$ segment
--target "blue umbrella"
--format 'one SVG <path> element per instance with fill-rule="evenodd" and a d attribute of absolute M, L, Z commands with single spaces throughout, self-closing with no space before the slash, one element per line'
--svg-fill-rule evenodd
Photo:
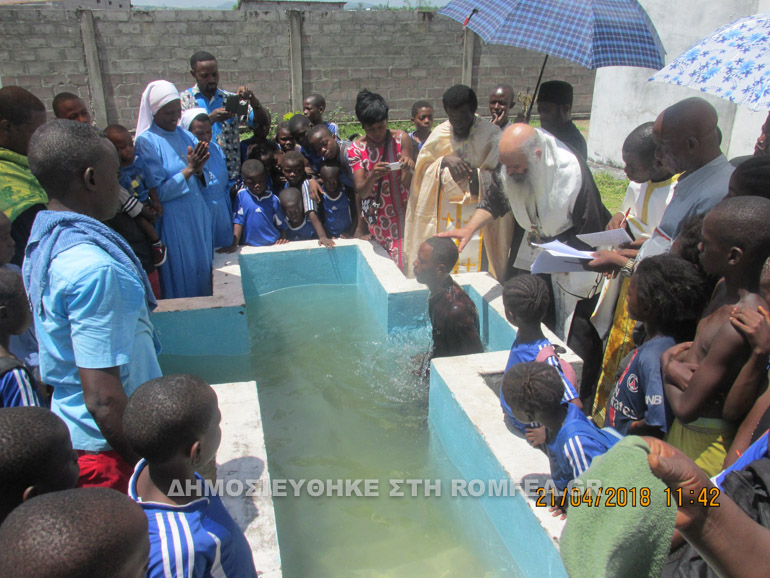
<path fill-rule="evenodd" d="M 487 43 L 515 46 L 555 56 L 575 62 L 588 69 L 611 66 L 628 66 L 652 68 L 658 70 L 664 66 L 665 51 L 655 28 L 645 11 L 635 0 L 454 0 L 438 12 L 465 24 Z"/>
<path fill-rule="evenodd" d="M 745 106 L 755 111 L 770 109 L 770 12 L 743 18 L 720 28 L 688 50 L 649 79 L 693 88 Z"/>

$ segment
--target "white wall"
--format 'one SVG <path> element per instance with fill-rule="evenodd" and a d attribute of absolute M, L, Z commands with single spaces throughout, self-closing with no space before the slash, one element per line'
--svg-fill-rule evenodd
<path fill-rule="evenodd" d="M 599 162 L 622 166 L 621 148 L 626 136 L 641 123 L 654 120 L 661 111 L 679 100 L 693 96 L 703 96 L 716 107 L 723 136 L 722 148 L 729 158 L 752 153 L 754 144 L 767 115 L 766 111 L 756 113 L 722 99 L 691 89 L 647 80 L 655 71 L 648 69 L 625 67 L 598 68 L 595 81 L 588 147 L 589 157 Z M 656 28 L 666 50 L 666 63 L 672 61 L 693 45 L 719 27 L 746 15 L 770 11 L 770 0 L 732 0 L 728 3 L 717 0 L 640 0 Z"/>

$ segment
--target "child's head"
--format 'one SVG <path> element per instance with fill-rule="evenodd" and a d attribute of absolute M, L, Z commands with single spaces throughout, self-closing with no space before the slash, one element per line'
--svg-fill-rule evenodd
<path fill-rule="evenodd" d="M 289 151 L 283 155 L 282 162 L 282 170 L 287 180 L 291 186 L 299 187 L 305 179 L 305 160 L 303 155 L 296 151 Z"/>
<path fill-rule="evenodd" d="M 63 420 L 49 410 L 41 407 L 13 407 L 0 410 L 0 523 L 14 509 L 27 500 L 42 494 L 74 488 L 78 480 L 79 474 L 77 455 L 73 450 L 68 429 Z"/>
<path fill-rule="evenodd" d="M 270 132 L 271 126 L 271 120 L 268 115 L 264 122 L 259 122 L 255 120 L 253 128 L 253 136 L 255 141 L 259 143 L 265 142 Z"/>
<path fill-rule="evenodd" d="M 294 150 L 296 142 L 290 130 L 288 121 L 281 121 L 276 128 L 276 141 L 279 145 L 283 153 L 284 152 L 288 152 Z"/>
<path fill-rule="evenodd" d="M 743 196 L 725 199 L 714 207 L 705 217 L 701 234 L 700 260 L 704 269 L 707 273 L 723 276 L 740 276 L 747 287 L 758 284 L 760 271 L 770 253 L 770 200 L 754 196 Z"/>
<path fill-rule="evenodd" d="M 418 100 L 413 105 L 411 111 L 411 120 L 419 131 L 421 129 L 430 131 L 432 128 L 434 116 L 434 109 L 428 100 Z"/>
<path fill-rule="evenodd" d="M 9 263 L 15 254 L 15 242 L 11 234 L 11 222 L 8 216 L 4 213 L 0 211 L 0 267 L 1 267 Z"/>
<path fill-rule="evenodd" d="M 133 163 L 135 159 L 135 150 L 133 140 L 128 130 L 120 124 L 114 124 L 107 127 L 104 132 L 107 137 L 113 144 L 117 150 L 120 158 L 120 162 L 121 166 L 127 166 Z"/>
<path fill-rule="evenodd" d="M 637 127 L 626 137 L 622 149 L 622 155 L 625 165 L 625 173 L 630 180 L 637 183 L 642 183 L 652 180 L 660 180 L 666 171 L 662 167 L 660 161 L 655 158 L 655 146 L 652 131 L 654 123 L 648 122 Z"/>
<path fill-rule="evenodd" d="M 21 275 L 8 269 L 0 269 L 0 336 L 19 335 L 25 332 L 30 326 L 32 319 L 29 303 Z"/>
<path fill-rule="evenodd" d="M 528 362 L 513 365 L 504 375 L 501 387 L 503 398 L 512 410 L 516 419 L 525 423 L 543 421 L 542 417 L 551 415 L 555 411 L 559 409 L 564 393 L 564 386 L 560 375 L 556 368 L 544 362 Z"/>
<path fill-rule="evenodd" d="M 379 94 L 370 92 L 369 90 L 363 90 L 358 93 L 356 100 L 355 111 L 356 116 L 362 127 L 366 135 L 367 140 L 376 145 L 382 144 L 386 139 L 389 108 L 384 98 Z"/>
<path fill-rule="evenodd" d="M 289 121 L 288 127 L 295 142 L 304 148 L 307 146 L 307 136 L 310 129 L 313 125 L 309 118 L 307 116 L 296 114 Z"/>
<path fill-rule="evenodd" d="M 106 488 L 86 488 L 50 493 L 27 501 L 10 514 L 0 529 L 0 547 L 4 555 L 0 558 L 0 574 L 5 578 L 28 578 L 34 576 L 44 576 L 48 578 L 88 578 L 98 576 L 107 576 L 125 578 L 142 578 L 146 575 L 150 549 L 147 517 L 140 505 L 125 494 Z"/>
<path fill-rule="evenodd" d="M 209 116 L 206 114 L 201 113 L 194 118 L 190 123 L 188 130 L 201 142 L 211 142 L 213 135 L 213 126 Z"/>
<path fill-rule="evenodd" d="M 315 125 L 323 122 L 323 115 L 326 106 L 326 102 L 323 96 L 319 94 L 311 94 L 304 99 L 303 110 L 304 115 Z"/>
<path fill-rule="evenodd" d="M 417 258 L 413 264 L 413 271 L 415 279 L 420 283 L 432 288 L 449 275 L 457 262 L 459 256 L 457 247 L 454 241 L 450 238 L 434 236 L 423 242 L 419 248 Z"/>
<path fill-rule="evenodd" d="M 550 302 L 550 296 L 547 284 L 542 278 L 536 275 L 517 275 L 506 282 L 503 289 L 503 302 L 507 320 L 517 327 L 534 325 L 539 327 L 546 315 Z"/>
<path fill-rule="evenodd" d="M 514 99 L 515 95 L 513 87 L 509 84 L 498 84 L 489 96 L 489 106 L 490 114 L 494 117 L 502 115 L 503 120 L 508 118 L 508 113 L 513 107 L 515 102 Z"/>
<path fill-rule="evenodd" d="M 316 154 L 321 156 L 323 159 L 328 161 L 337 159 L 339 155 L 339 144 L 337 140 L 325 124 L 318 124 L 310 129 L 308 136 L 308 144 Z"/>
<path fill-rule="evenodd" d="M 70 120 L 90 125 L 92 124 L 92 118 L 87 106 L 83 100 L 75 94 L 68 92 L 63 92 L 55 95 L 52 104 L 53 111 L 56 118 L 61 119 Z"/>
<path fill-rule="evenodd" d="M 126 439 L 137 454 L 147 460 L 151 467 L 182 461 L 197 469 L 211 461 L 214 457 L 221 440 L 220 422 L 221 418 L 216 395 L 211 386 L 197 376 L 186 374 L 173 374 L 148 381 L 139 387 L 129 398 L 123 417 L 123 428 Z"/>
<path fill-rule="evenodd" d="M 697 267 L 681 258 L 670 255 L 659 255 L 644 259 L 639 264 L 630 280 L 627 304 L 629 318 L 653 325 L 661 334 L 674 337 L 678 342 L 690 340 L 694 335 L 698 320 L 709 298 L 709 284 Z"/>
<path fill-rule="evenodd" d="M 323 185 L 325 193 L 335 198 L 340 188 L 340 170 L 339 166 L 333 165 L 329 165 L 323 164 L 319 172 Z"/>
<path fill-rule="evenodd" d="M 117 151 L 101 130 L 89 125 L 65 120 L 54 120 L 40 127 L 30 139 L 28 160 L 30 170 L 45 190 L 51 200 L 55 199 L 74 211 L 102 221 L 112 218 L 117 210 L 119 190 L 118 175 L 120 160 Z"/>
<path fill-rule="evenodd" d="M 255 159 L 261 161 L 267 172 L 272 172 L 275 168 L 277 164 L 274 151 L 271 145 L 266 142 L 261 142 L 249 146 L 247 153 L 247 159 Z"/>
<path fill-rule="evenodd" d="M 249 192 L 259 197 L 263 196 L 267 190 L 267 174 L 264 165 L 258 160 L 252 159 L 244 162 L 241 168 L 241 174 L 243 182 Z"/>
<path fill-rule="evenodd" d="M 756 156 L 748 159 L 740 164 L 733 172 L 729 184 L 727 197 L 744 196 L 757 196 L 770 199 L 770 156 Z"/>
<path fill-rule="evenodd" d="M 279 199 L 284 212 L 292 225 L 299 225 L 302 221 L 304 215 L 304 211 L 301 193 L 297 188 L 291 187 L 287 187 L 280 192 Z"/>

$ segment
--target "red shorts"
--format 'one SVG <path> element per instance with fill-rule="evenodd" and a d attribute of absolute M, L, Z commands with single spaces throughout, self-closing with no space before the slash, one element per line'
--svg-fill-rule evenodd
<path fill-rule="evenodd" d="M 157 269 L 150 274 L 149 273 L 148 278 L 155 297 L 159 300 L 161 297 L 161 293 L 159 281 L 159 274 Z"/>
<path fill-rule="evenodd" d="M 114 450 L 96 453 L 77 450 L 80 472 L 77 487 L 81 488 L 90 487 L 105 487 L 114 489 L 126 494 L 128 490 L 128 483 L 133 472 L 133 468 Z"/>

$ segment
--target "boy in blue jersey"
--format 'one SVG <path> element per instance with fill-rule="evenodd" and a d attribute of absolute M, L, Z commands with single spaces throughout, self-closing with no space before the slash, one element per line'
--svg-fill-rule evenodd
<path fill-rule="evenodd" d="M 330 122 L 323 121 L 323 116 L 326 106 L 325 98 L 319 94 L 311 94 L 304 99 L 303 106 L 303 113 L 311 122 L 314 126 L 322 124 L 327 127 L 330 132 L 337 138 L 339 138 L 339 129 L 336 123 L 329 121 Z"/>
<path fill-rule="evenodd" d="M 246 578 L 257 576 L 250 547 L 243 533 L 227 511 L 220 497 L 212 494 L 196 471 L 213 460 L 221 440 L 220 415 L 215 391 L 206 382 L 196 376 L 176 374 L 155 379 L 142 385 L 128 401 L 123 422 L 125 434 L 134 449 L 142 458 L 137 465 L 129 485 L 129 496 L 141 505 L 149 521 L 150 547 L 148 578 L 163 578 L 167 576 L 220 576 Z"/>
<path fill-rule="evenodd" d="M 354 234 L 355 225 L 352 220 L 350 208 L 350 201 L 341 186 L 340 178 L 341 172 L 338 166 L 324 164 L 320 170 L 320 176 L 323 184 L 322 188 L 323 194 L 321 206 L 324 217 L 324 227 L 330 237 L 334 238 L 343 237 L 350 237 Z"/>
<path fill-rule="evenodd" d="M 542 278 L 532 275 L 519 275 L 506 282 L 503 291 L 503 302 L 507 320 L 517 327 L 516 339 L 512 345 L 505 371 L 517 364 L 535 361 L 542 350 L 549 349 L 553 352 L 553 346 L 543 334 L 541 324 L 546 315 L 550 301 L 548 286 Z M 526 435 L 527 440 L 534 446 L 541 445 L 545 442 L 545 428 L 538 422 L 523 423 L 515 418 L 500 389 L 500 402 L 506 419 L 513 426 Z M 575 387 L 562 371 L 560 361 L 554 352 L 546 358 L 545 362 L 557 369 L 561 378 L 564 391 L 562 403 L 571 403 L 582 409 L 582 405 Z"/>
<path fill-rule="evenodd" d="M 33 321 L 21 275 L 6 269 L 0 269 L 0 408 L 20 406 L 43 406 L 44 402 L 41 398 L 36 380 L 21 360 L 17 359 L 10 351 L 10 336 L 24 334 Z"/>
<path fill-rule="evenodd" d="M 293 187 L 282 189 L 279 198 L 283 210 L 286 216 L 285 226 L 282 230 L 282 233 L 288 241 L 308 240 L 317 238 L 315 230 L 307 218 L 303 208 L 302 197 L 300 191 Z"/>
<path fill-rule="evenodd" d="M 284 226 L 285 217 L 278 199 L 267 186 L 267 174 L 263 164 L 257 160 L 248 160 L 242 166 L 241 173 L 244 186 L 237 194 L 235 205 L 235 213 L 233 221 L 233 242 L 231 246 L 217 249 L 217 253 L 232 253 L 236 251 L 243 235 L 243 244 L 253 246 L 266 246 L 289 242 L 282 237 L 279 229 Z"/>
<path fill-rule="evenodd" d="M 628 290 L 627 307 L 630 318 L 644 323 L 646 334 L 645 342 L 631 353 L 630 360 L 614 388 L 607 405 L 607 424 L 623 435 L 647 435 L 662 438 L 674 419 L 671 409 L 665 399 L 661 369 L 661 357 L 666 350 L 678 343 L 692 340 L 698 320 L 708 299 L 707 281 L 694 264 L 668 254 L 642 259 L 631 278 Z"/>
<path fill-rule="evenodd" d="M 282 160 L 282 169 L 287 181 L 286 187 L 293 187 L 302 191 L 302 197 L 303 207 L 307 218 L 312 225 L 319 240 L 319 244 L 329 248 L 333 247 L 335 243 L 332 239 L 329 239 L 318 215 L 318 207 L 310 193 L 310 180 L 305 171 L 305 165 L 303 156 L 299 153 L 295 151 L 291 151 L 284 154 Z"/>
<path fill-rule="evenodd" d="M 42 494 L 74 488 L 78 480 L 79 471 L 77 456 L 73 450 L 68 429 L 65 423 L 48 409 L 36 407 L 15 407 L 0 410 L 0 524 L 11 511 L 27 500 Z"/>
<path fill-rule="evenodd" d="M 505 373 L 502 386 L 502 394 L 518 420 L 526 422 L 538 421 L 545 426 L 547 434 L 546 446 L 551 466 L 551 475 L 556 489 L 561 495 L 568 487 L 569 483 L 589 468 L 593 459 L 604 453 L 620 439 L 619 435 L 597 428 L 576 404 L 563 404 L 564 387 L 559 371 L 547 363 L 537 362 L 517 363 Z"/>

